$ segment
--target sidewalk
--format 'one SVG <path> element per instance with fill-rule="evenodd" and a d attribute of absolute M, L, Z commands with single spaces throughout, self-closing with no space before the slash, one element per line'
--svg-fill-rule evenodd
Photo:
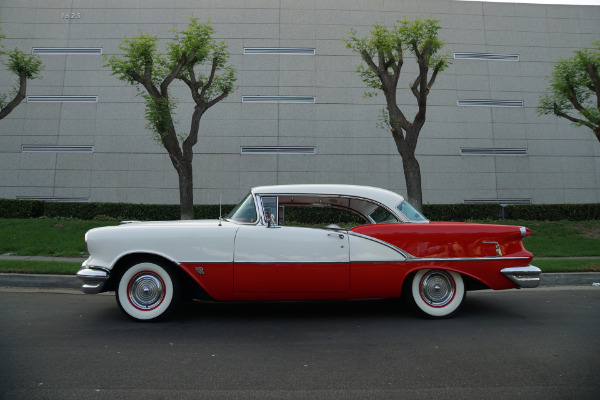
<path fill-rule="evenodd" d="M 0 287 L 50 288 L 80 288 L 82 282 L 73 275 L 55 275 L 33 274 L 0 273 Z M 600 285 L 600 272 L 585 272 L 583 273 L 548 273 L 542 274 L 540 286 L 583 285 Z M 83 262 L 86 257 L 46 257 L 26 256 L 0 255 L 0 259 L 54 261 Z"/>

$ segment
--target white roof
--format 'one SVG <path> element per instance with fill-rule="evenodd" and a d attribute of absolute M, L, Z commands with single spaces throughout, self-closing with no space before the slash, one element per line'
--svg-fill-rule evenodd
<path fill-rule="evenodd" d="M 349 197 L 371 199 L 393 210 L 404 200 L 403 196 L 393 192 L 380 188 L 365 186 L 335 184 L 300 184 L 296 185 L 280 185 L 253 187 L 252 191 L 253 195 L 260 194 L 284 194 L 289 195 L 294 194 L 326 196 L 334 196 Z"/>

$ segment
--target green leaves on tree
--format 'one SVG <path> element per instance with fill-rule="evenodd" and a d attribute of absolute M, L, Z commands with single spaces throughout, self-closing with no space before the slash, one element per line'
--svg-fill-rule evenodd
<path fill-rule="evenodd" d="M 179 176 L 181 215 L 182 219 L 193 218 L 193 184 L 192 172 L 193 146 L 197 143 L 200 120 L 207 110 L 225 98 L 233 90 L 236 79 L 236 68 L 227 65 L 229 54 L 225 43 L 215 41 L 212 37 L 216 31 L 208 23 L 203 24 L 191 15 L 189 25 L 183 30 L 173 29 L 174 38 L 160 50 L 158 39 L 145 33 L 137 33 L 132 38 L 124 38 L 119 48 L 125 53 L 119 56 L 105 57 L 105 67 L 109 67 L 117 78 L 137 87 L 139 95 L 145 99 L 145 117 L 156 141 L 165 147 L 173 165 Z M 174 119 L 178 101 L 169 91 L 170 85 L 176 80 L 183 82 L 189 89 L 194 105 L 188 134 L 178 133 Z"/>
<path fill-rule="evenodd" d="M 600 142 L 600 41 L 594 43 L 595 48 L 589 48 L 575 51 L 572 57 L 560 60 L 554 65 L 552 73 L 548 79 L 550 84 L 546 94 L 541 97 L 537 109 L 539 115 L 553 115 L 569 120 L 577 126 L 585 126 L 591 129 Z"/>
<path fill-rule="evenodd" d="M 445 42 L 438 38 L 439 21 L 432 19 L 416 19 L 404 18 L 391 27 L 375 24 L 367 37 L 359 38 L 355 29 L 348 31 L 349 37 L 344 40 L 347 48 L 359 54 L 364 62 L 356 70 L 361 79 L 370 90 L 365 93 L 365 97 L 371 97 L 383 92 L 386 100 L 386 107 L 381 111 L 377 126 L 390 129 L 398 150 L 402 158 L 409 201 L 420 211 L 422 204 L 422 197 L 420 167 L 415 155 L 419 133 L 426 120 L 427 97 L 439 73 L 448 67 L 447 54 L 439 54 Z M 415 98 L 418 110 L 413 119 L 409 119 L 401 109 L 397 100 L 397 89 L 406 55 L 414 57 L 418 65 L 418 75 L 409 78 L 408 87 Z"/>

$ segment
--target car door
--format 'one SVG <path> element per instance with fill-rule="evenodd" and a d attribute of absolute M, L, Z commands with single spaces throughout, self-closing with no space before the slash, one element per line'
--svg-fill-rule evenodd
<path fill-rule="evenodd" d="M 241 226 L 235 237 L 234 264 L 234 293 L 328 293 L 343 292 L 349 290 L 349 240 L 346 231 L 315 228 L 255 225 Z"/>

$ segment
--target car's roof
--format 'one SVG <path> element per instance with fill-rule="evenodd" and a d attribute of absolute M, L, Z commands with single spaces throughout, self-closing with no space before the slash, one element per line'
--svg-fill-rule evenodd
<path fill-rule="evenodd" d="M 383 189 L 374 187 L 353 185 L 333 184 L 299 184 L 295 185 L 280 185 L 253 187 L 252 194 L 297 194 L 331 196 L 345 196 L 359 198 L 371 199 L 392 209 L 398 206 L 404 199 L 402 195 Z"/>

